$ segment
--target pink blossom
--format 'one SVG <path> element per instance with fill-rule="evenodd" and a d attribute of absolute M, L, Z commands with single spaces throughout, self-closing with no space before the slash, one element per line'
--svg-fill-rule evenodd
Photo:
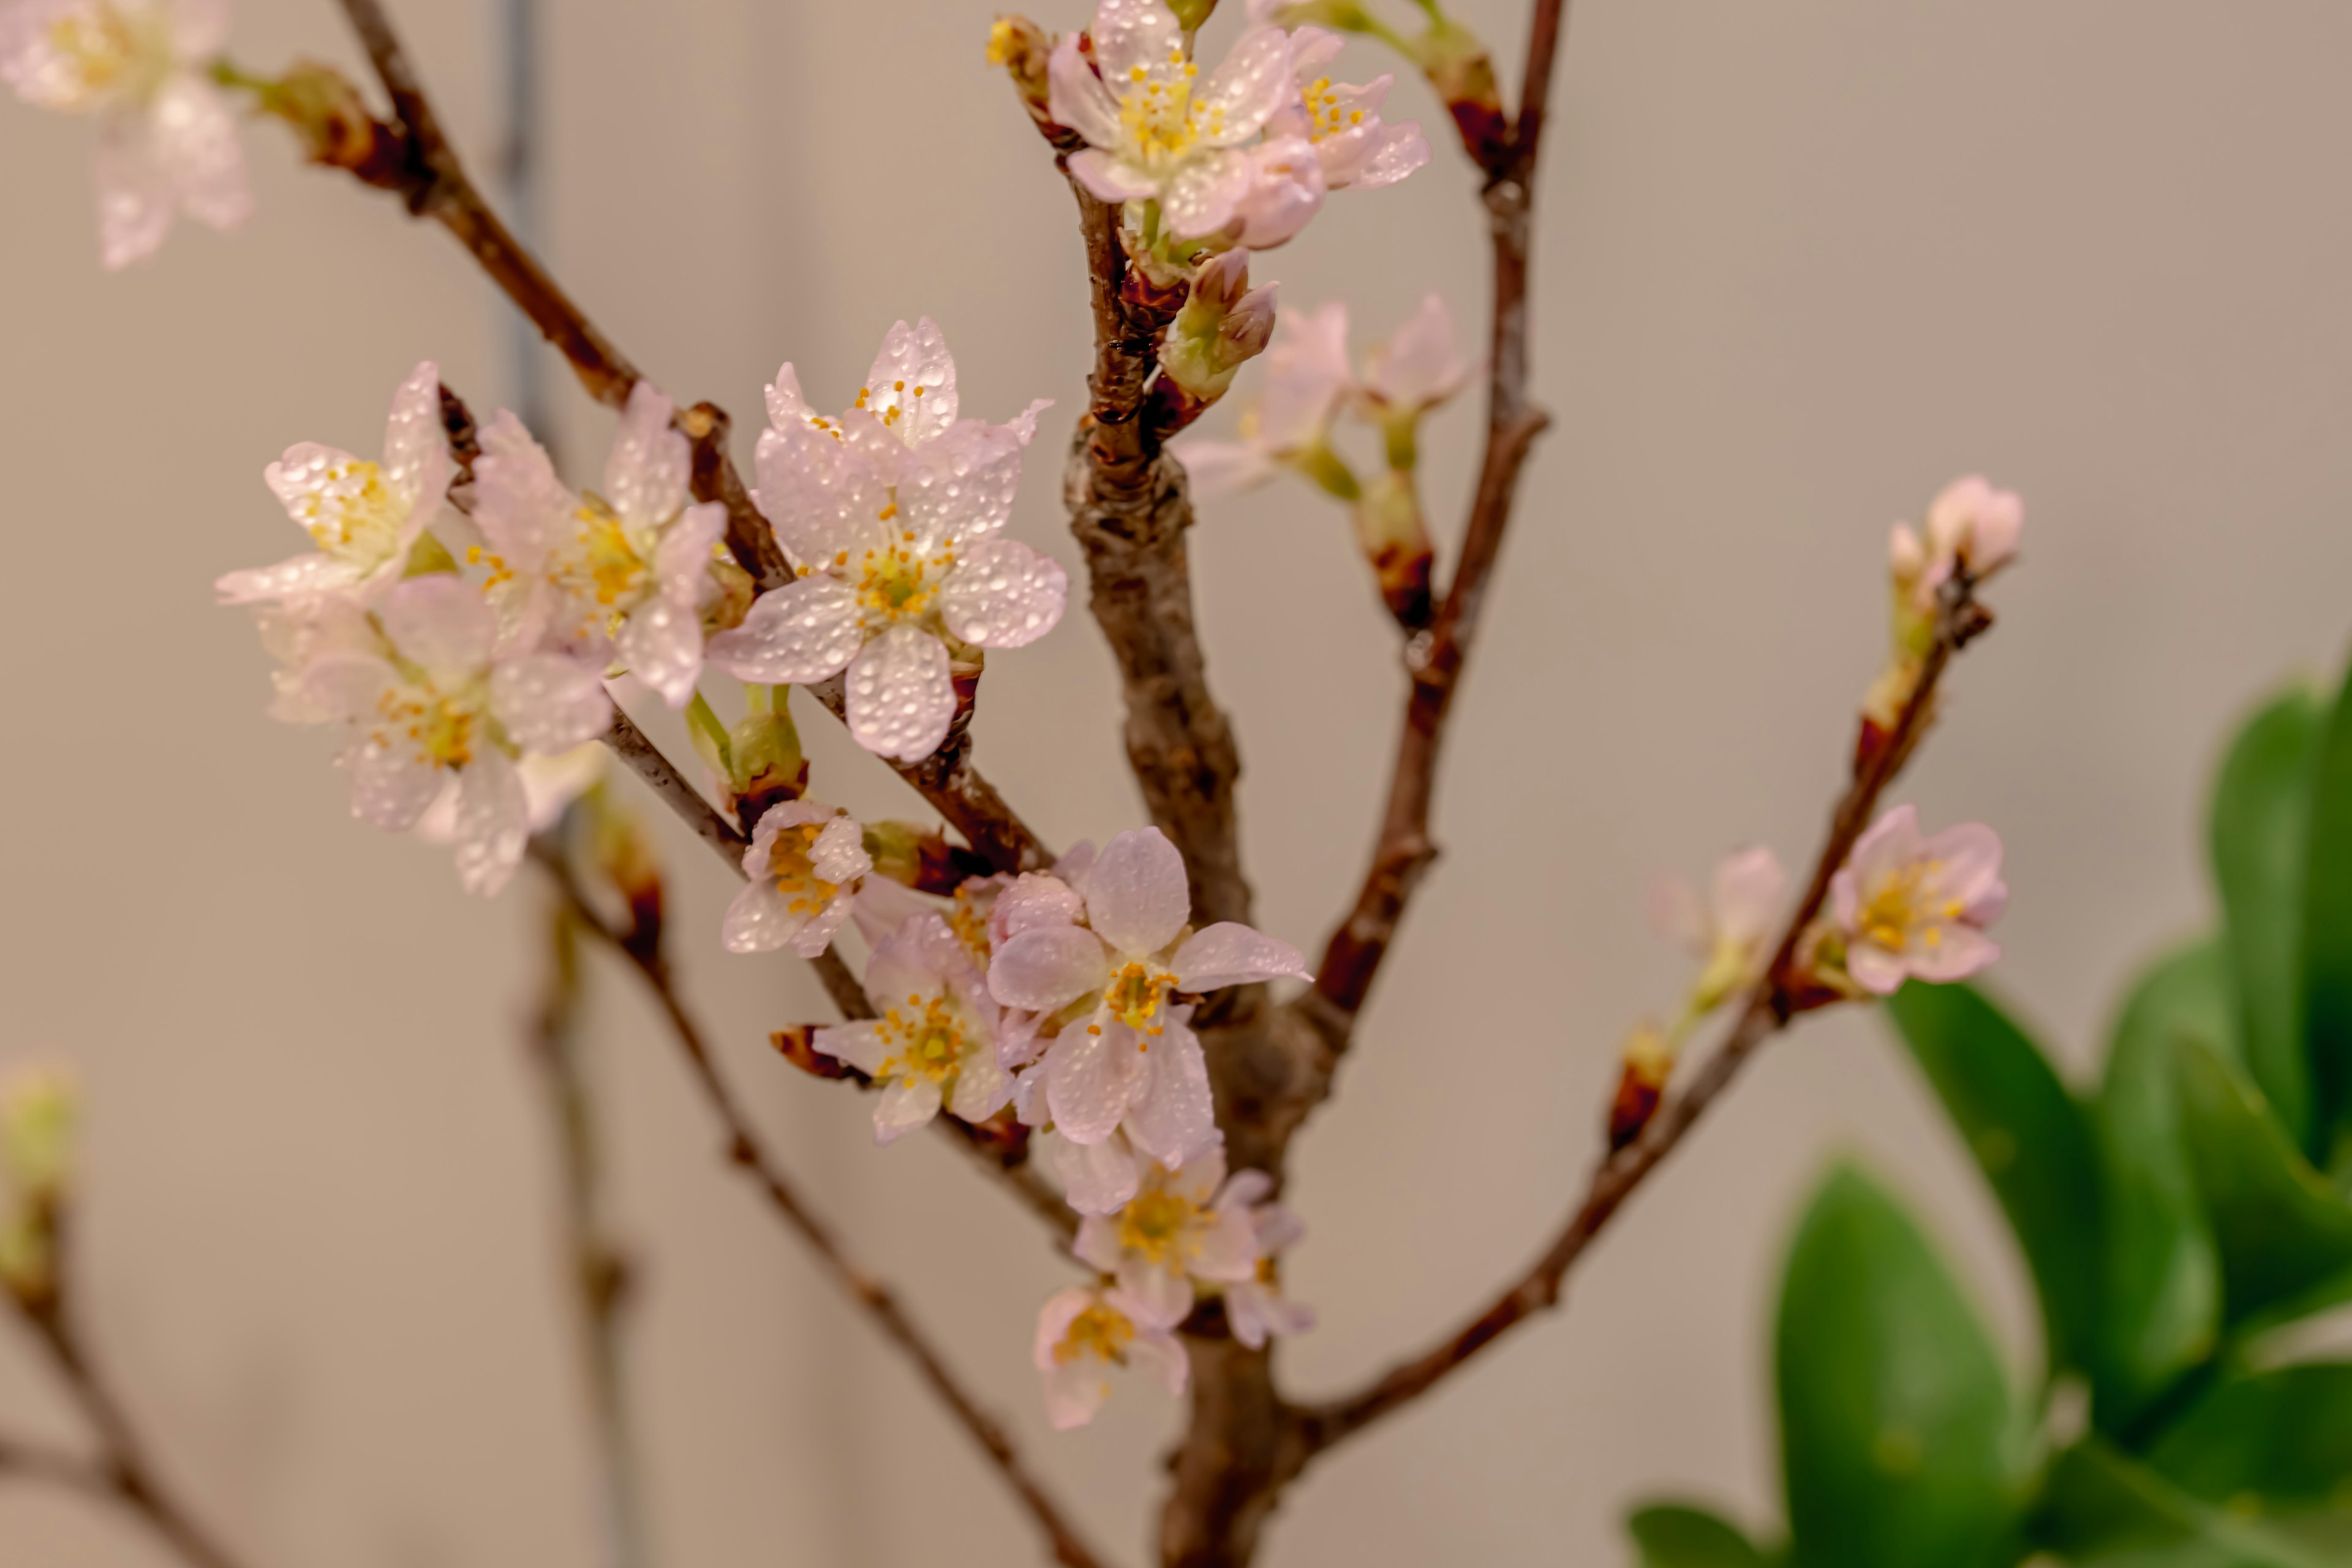
<path fill-rule="evenodd" d="M 1981 824 L 1962 824 L 1923 840 L 1915 808 L 1907 805 L 1889 810 L 1860 838 L 1831 885 L 1832 916 L 1846 942 L 1845 969 L 1861 987 L 1875 994 L 1891 994 L 1908 976 L 1934 984 L 1958 981 L 1985 968 L 1999 957 L 1999 948 L 1983 931 L 2004 909 L 2008 892 L 2000 877 L 2003 847 L 1995 831 Z"/>
<path fill-rule="evenodd" d="M 1040 1312 L 1033 1359 L 1042 1377 L 1048 1416 L 1055 1429 L 1067 1430 L 1088 1424 L 1110 1393 L 1108 1372 L 1114 1366 L 1137 1370 L 1159 1381 L 1171 1396 L 1181 1396 L 1189 1380 L 1189 1362 L 1182 1345 L 1118 1287 L 1099 1285 L 1065 1289 L 1049 1298 Z"/>
<path fill-rule="evenodd" d="M 1213 1149 L 1174 1172 L 1147 1156 L 1137 1156 L 1137 1191 L 1113 1214 L 1089 1214 L 1082 1223 L 1073 1248 L 1079 1259 L 1112 1276 L 1150 1321 L 1171 1330 L 1181 1323 L 1192 1308 L 1195 1280 L 1221 1283 L 1255 1278 L 1258 1255 L 1255 1231 L 1245 1206 L 1216 1201 L 1227 1176 L 1222 1150 Z"/>
<path fill-rule="evenodd" d="M 1358 387 L 1348 348 L 1348 313 L 1344 302 L 1331 301 L 1310 312 L 1283 308 L 1272 342 L 1263 357 L 1265 385 L 1259 401 L 1243 416 L 1241 442 L 1191 439 L 1178 448 L 1197 495 L 1203 500 L 1237 492 L 1264 482 L 1291 460 L 1325 444 L 1337 414 Z"/>
<path fill-rule="evenodd" d="M 1416 122 L 1386 125 L 1379 112 L 1395 79 L 1385 73 L 1362 87 L 1333 82 L 1328 69 L 1344 45 L 1340 35 L 1318 26 L 1301 26 L 1291 35 L 1295 91 L 1267 124 L 1268 138 L 1296 136 L 1309 142 L 1318 158 L 1328 189 L 1375 188 L 1400 182 L 1430 162 L 1433 152 Z"/>
<path fill-rule="evenodd" d="M 758 444 L 759 500 L 800 578 L 761 596 L 740 626 L 709 639 L 709 663 L 746 681 L 811 683 L 847 669 L 847 717 L 852 732 L 866 750 L 912 762 L 931 754 L 944 739 L 956 710 L 947 638 L 998 649 L 1026 646 L 1056 626 L 1066 602 L 1067 574 L 1056 562 L 1024 544 L 995 537 L 1006 522 L 1042 400 L 1007 426 L 959 418 L 955 365 L 939 327 L 926 317 L 914 327 L 894 324 L 851 408 L 836 419 L 812 413 L 789 363 L 768 391 L 771 426 Z"/>
<path fill-rule="evenodd" d="M 1894 525 L 1889 544 L 1890 569 L 1898 587 L 1907 594 L 1910 612 L 1923 616 L 1933 610 L 1937 591 L 1962 566 L 1977 580 L 1988 579 L 2015 558 L 2022 531 L 2022 502 L 2016 493 L 1996 489 L 1983 478 L 1971 475 L 1950 483 L 1930 505 L 1924 541 L 1906 522 Z"/>
<path fill-rule="evenodd" d="M 1228 1322 L 1235 1338 L 1249 1348 L 1261 1348 L 1271 1335 L 1297 1335 L 1312 1329 L 1317 1319 L 1312 1309 L 1286 1300 L 1275 1279 L 1276 1258 L 1303 1237 L 1304 1226 L 1286 1205 L 1265 1199 L 1273 1184 L 1263 1171 L 1246 1170 L 1234 1174 L 1220 1195 L 1219 1204 L 1247 1214 L 1255 1235 L 1258 1263 L 1249 1279 L 1225 1283 L 1223 1289 Z"/>
<path fill-rule="evenodd" d="M 1189 891 L 1181 856 L 1157 828 L 1119 833 L 1086 868 L 1076 884 L 1008 890 L 998 905 L 1021 895 L 1014 908 L 1035 912 L 998 944 L 989 969 L 989 986 L 1000 1004 L 1052 1017 L 1059 1026 L 1038 1068 L 1053 1124 L 1065 1137 L 1083 1144 L 1099 1143 L 1121 1124 L 1136 1145 L 1175 1169 L 1214 1144 L 1216 1132 L 1202 1048 L 1174 995 L 1307 973 L 1297 948 L 1233 921 L 1191 931 Z"/>
<path fill-rule="evenodd" d="M 850 913 L 852 900 L 873 864 L 864 847 L 862 826 L 842 811 L 804 798 L 772 806 L 761 819 L 741 860 L 748 885 L 736 896 L 726 913 L 721 938 L 728 951 L 741 953 L 788 949 L 802 957 L 821 954 Z"/>
<path fill-rule="evenodd" d="M 1385 342 L 1369 352 L 1360 393 L 1374 417 L 1414 419 L 1455 396 L 1468 382 L 1473 363 L 1463 353 L 1454 322 L 1441 295 L 1428 293 L 1413 316 Z"/>
<path fill-rule="evenodd" d="M 990 996 L 956 935 L 939 914 L 927 912 L 911 919 L 874 950 L 864 982 L 879 1017 L 816 1031 L 815 1047 L 869 1074 L 882 1089 L 874 1115 L 877 1142 L 887 1142 L 933 1120 L 942 1106 L 967 1123 L 982 1121 L 1003 1108 L 1012 1096 L 1013 1079 L 998 1063 L 996 1036 L 1002 1011 Z"/>
<path fill-rule="evenodd" d="M 1714 870 L 1710 895 L 1704 899 L 1686 883 L 1675 878 L 1660 884 L 1654 897 L 1654 914 L 1660 930 L 1701 959 L 1706 967 L 1695 989 L 1695 999 L 1703 1011 L 1755 977 L 1785 891 L 1786 875 L 1771 849 L 1758 845 L 1724 857 Z"/>

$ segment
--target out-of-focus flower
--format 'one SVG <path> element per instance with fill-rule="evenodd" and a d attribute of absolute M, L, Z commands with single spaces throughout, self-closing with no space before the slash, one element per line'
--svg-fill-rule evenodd
<path fill-rule="evenodd" d="M 1220 1195 L 1219 1204 L 1247 1213 L 1255 1234 L 1258 1262 L 1250 1279 L 1223 1285 L 1228 1322 L 1235 1338 L 1249 1348 L 1261 1348 L 1270 1336 L 1299 1334 L 1312 1329 L 1316 1321 L 1313 1309 L 1286 1300 L 1276 1279 L 1277 1257 L 1303 1237 L 1304 1226 L 1286 1205 L 1266 1199 L 1272 1182 L 1262 1171 L 1247 1170 L 1234 1174 Z"/>
<path fill-rule="evenodd" d="M 1064 37 L 1050 60 L 1050 110 L 1055 121 L 1077 132 L 1090 144 L 1069 158 L 1070 171 L 1104 202 L 1157 200 L 1166 226 L 1179 237 L 1207 237 L 1232 225 L 1259 174 L 1243 145 L 1256 136 L 1293 88 L 1288 37 L 1278 28 L 1253 27 L 1237 39 L 1223 63 L 1203 79 L 1188 55 L 1182 23 L 1162 0 L 1099 0 L 1092 30 L 1093 58 L 1090 63 L 1076 33 Z"/>
<path fill-rule="evenodd" d="M 507 636 L 520 647 L 547 645 L 601 661 L 614 658 L 677 709 L 690 699 L 703 663 L 702 606 L 715 588 L 709 570 L 727 520 L 723 504 L 690 502 L 690 444 L 671 424 L 672 400 L 642 380 L 634 388 L 605 465 L 603 494 L 574 495 L 557 477 L 546 452 L 512 414 L 502 410 L 480 433 L 483 456 L 477 461 L 474 520 L 487 541 L 481 563 L 490 566 L 493 589 L 507 613 Z"/>
<path fill-rule="evenodd" d="M 516 770 L 523 788 L 529 833 L 536 835 L 553 827 L 570 805 L 600 782 L 609 752 L 593 741 L 555 755 L 524 754 L 517 760 Z M 427 843 L 445 846 L 456 844 L 457 830 L 457 791 L 445 790 L 418 821 L 414 832 Z"/>
<path fill-rule="evenodd" d="M 0 1163 L 21 1197 L 42 1202 L 52 1201 L 71 1182 L 80 1121 L 81 1100 L 78 1078 L 69 1068 L 57 1064 L 41 1064 L 15 1068 L 0 1084 Z"/>
<path fill-rule="evenodd" d="M 2015 557 L 2022 531 L 2022 502 L 2015 492 L 1997 490 L 1982 477 L 1969 476 L 1952 482 L 1930 503 L 1924 542 L 1906 522 L 1895 524 L 1890 536 L 1890 570 L 1898 596 L 1898 616 L 1906 607 L 1914 617 L 1931 618 L 1937 591 L 1960 568 L 1979 581 L 1995 574 Z"/>
<path fill-rule="evenodd" d="M 1131 1298 L 1116 1287 L 1095 1286 L 1067 1289 L 1050 1297 L 1040 1312 L 1033 1359 L 1042 1376 L 1048 1417 L 1056 1429 L 1068 1430 L 1088 1424 L 1110 1393 L 1108 1373 L 1113 1366 L 1135 1369 L 1159 1381 L 1173 1397 L 1183 1394 L 1190 1368 L 1184 1350 L 1169 1331 L 1155 1324 Z"/>
<path fill-rule="evenodd" d="M 1890 994 L 1909 976 L 1935 984 L 1958 981 L 1983 969 L 1999 958 L 1999 948 L 1983 931 L 2004 909 L 2008 892 L 2000 877 L 2003 848 L 1995 831 L 1981 824 L 1960 824 L 1930 837 L 1921 837 L 1916 808 L 1906 805 L 1888 811 L 1860 839 L 1831 883 L 1832 918 L 1845 942 L 1844 966 L 1855 984 L 1872 994 Z"/>
<path fill-rule="evenodd" d="M 1264 360 L 1264 388 L 1258 402 L 1243 415 L 1240 442 L 1187 440 L 1179 449 L 1197 496 L 1204 500 L 1234 493 L 1264 482 L 1286 466 L 1329 450 L 1327 443 L 1333 419 L 1357 384 L 1347 346 L 1348 317 L 1345 303 L 1334 300 L 1310 312 L 1285 309 Z"/>
<path fill-rule="evenodd" d="M 1042 400 L 1007 426 L 959 418 L 955 366 L 940 329 L 926 317 L 915 328 L 895 323 L 852 407 L 835 420 L 811 412 L 789 363 L 768 391 L 771 425 L 758 445 L 759 500 L 801 577 L 759 598 L 740 626 L 709 639 L 709 662 L 747 681 L 810 683 L 847 669 L 847 718 L 853 733 L 868 751 L 911 761 L 929 755 L 944 740 L 956 710 L 947 637 L 983 648 L 1024 647 L 1057 625 L 1067 597 L 1066 572 L 1047 555 L 997 535 L 1006 521 Z"/>
<path fill-rule="evenodd" d="M 313 443 L 299 443 L 266 468 L 263 479 L 290 517 L 311 537 L 317 550 L 273 566 L 230 573 L 216 581 L 223 603 L 292 603 L 328 595 L 370 594 L 400 578 L 420 535 L 442 510 L 453 469 L 441 415 L 437 365 L 424 361 L 397 389 L 393 401 L 381 463 Z"/>
<path fill-rule="evenodd" d="M 1123 1124 L 1132 1142 L 1175 1169 L 1213 1146 L 1216 1133 L 1201 1047 L 1173 995 L 1307 973 L 1298 949 L 1233 921 L 1190 932 L 1189 889 L 1181 853 L 1155 828 L 1118 834 L 1086 869 L 1077 886 L 1041 878 L 1026 895 L 1018 884 L 997 901 L 1031 912 L 997 942 L 988 972 L 991 991 L 1002 1005 L 1050 1016 L 1060 1026 L 1038 1068 L 1055 1128 L 1078 1143 L 1099 1143 Z"/>
<path fill-rule="evenodd" d="M 909 920 L 875 949 L 864 981 L 879 1018 L 817 1030 L 815 1048 L 866 1072 L 883 1088 L 874 1115 L 877 1142 L 886 1143 L 931 1121 L 942 1107 L 966 1122 L 982 1122 L 1003 1108 L 1012 1097 L 1013 1079 L 998 1063 L 995 1037 L 1001 1015 L 946 921 L 929 911 Z"/>
<path fill-rule="evenodd" d="M 436 574 L 398 583 L 383 595 L 373 616 L 382 635 L 374 648 L 341 647 L 312 658 L 302 674 L 306 718 L 346 723 L 352 736 L 342 759 L 351 774 L 353 814 L 391 831 L 412 829 L 454 779 L 457 795 L 453 829 L 459 874 L 468 890 L 487 895 L 499 890 L 520 859 L 530 826 L 529 797 L 514 760 L 519 753 L 562 754 L 598 736 L 610 721 L 611 704 L 595 670 L 562 655 L 544 652 L 495 659 L 495 618 L 476 590 L 451 574 Z"/>
<path fill-rule="evenodd" d="M 872 868 L 859 822 L 836 808 L 802 798 L 777 805 L 761 816 L 741 859 L 748 886 L 733 899 L 724 919 L 722 939 L 728 951 L 743 954 L 788 948 L 798 956 L 813 958 L 823 952 L 851 912 L 853 899 Z"/>
<path fill-rule="evenodd" d="M 1661 883 L 1654 895 L 1654 917 L 1661 931 L 1696 955 L 1706 966 L 1693 989 L 1691 1006 L 1703 1014 L 1755 978 L 1786 884 L 1785 873 L 1770 849 L 1758 845 L 1725 857 L 1715 868 L 1709 895 L 1704 898 L 1686 882 L 1672 878 Z"/>
<path fill-rule="evenodd" d="M 226 36 L 227 0 L 0 0 L 0 78 L 30 105 L 92 116 L 100 122 L 95 170 L 99 199 L 101 260 L 115 269 L 151 255 L 161 244 L 177 211 L 220 230 L 236 226 L 251 213 L 252 195 L 233 112 L 204 69 Z"/>
<path fill-rule="evenodd" d="M 1414 420 L 1459 394 L 1467 383 L 1474 364 L 1463 353 L 1453 318 L 1441 295 L 1427 294 L 1413 316 L 1386 342 L 1367 353 L 1365 373 L 1357 390 L 1370 417 L 1383 424 Z"/>

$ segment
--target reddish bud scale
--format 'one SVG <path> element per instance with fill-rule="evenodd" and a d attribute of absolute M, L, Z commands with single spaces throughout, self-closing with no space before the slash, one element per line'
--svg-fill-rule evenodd
<path fill-rule="evenodd" d="M 814 1077 L 830 1080 L 850 1079 L 867 1082 L 866 1076 L 835 1058 L 817 1050 L 814 1046 L 814 1026 L 793 1026 L 771 1034 L 771 1044 L 784 1059 Z"/>
<path fill-rule="evenodd" d="M 1632 1061 L 1625 1062 L 1610 1112 L 1607 1130 L 1610 1150 L 1613 1152 L 1634 1143 L 1655 1113 L 1663 1099 L 1664 1082 L 1641 1065 Z"/>

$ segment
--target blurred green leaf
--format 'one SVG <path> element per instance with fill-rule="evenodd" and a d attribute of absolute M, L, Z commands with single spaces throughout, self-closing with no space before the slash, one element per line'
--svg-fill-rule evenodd
<path fill-rule="evenodd" d="M 2317 1310 L 2352 1293 L 2352 1206 L 2315 1172 L 2270 1115 L 2256 1090 L 2208 1048 L 2190 1043 L 2176 1052 L 2184 1137 L 2194 1177 L 2221 1257 L 2225 1322 L 2234 1329 L 2254 1320 L 2275 1321 Z"/>
<path fill-rule="evenodd" d="M 2222 1306 L 2220 1262 L 2181 1142 L 2173 1053 L 2184 1042 L 2227 1053 L 2235 1036 L 2225 955 L 2218 941 L 2208 941 L 2169 955 L 2146 973 L 2127 1001 L 2111 1037 L 2097 1117 L 2107 1176 L 2102 1331 L 2094 1365 L 2095 1414 L 2102 1431 L 2120 1431 L 2182 1373 L 2210 1357 L 2218 1340 Z"/>
<path fill-rule="evenodd" d="M 2221 1383 L 2181 1416 L 2148 1451 L 2147 1465 L 2190 1495 L 2242 1511 L 2324 1508 L 2352 1515 L 2352 1363 L 2311 1363 L 2232 1376 Z"/>
<path fill-rule="evenodd" d="M 2313 768 L 2324 724 L 2323 709 L 2313 692 L 2299 687 L 2278 697 L 2243 725 L 2225 759 L 2216 784 L 2210 822 L 2210 851 L 2224 912 L 2249 1068 L 2297 1146 L 2305 1146 L 2312 1125 L 2311 1087 L 2303 1015 L 2302 931 Z"/>
<path fill-rule="evenodd" d="M 1685 1505 L 1659 1504 L 1640 1509 L 1628 1517 L 1627 1527 L 1641 1552 L 1638 1568 L 1767 1568 L 1769 1559 L 1756 1549 L 1738 1529 L 1706 1510 Z"/>
<path fill-rule="evenodd" d="M 2063 1453 L 2053 1462 L 2031 1527 L 2034 1542 L 2073 1563 L 2106 1568 L 2319 1568 L 2335 1560 L 2315 1554 L 2291 1539 L 2211 1508 L 2095 1438 Z"/>
<path fill-rule="evenodd" d="M 1888 1012 L 1993 1188 L 2027 1257 L 2040 1296 L 2051 1370 L 2092 1364 L 2099 1330 L 2098 1274 L 2103 1198 L 2099 1156 L 2090 1120 L 2035 1043 L 1981 992 L 1965 984 L 1932 985 L 1914 983 L 1888 1000 Z"/>
<path fill-rule="evenodd" d="M 2316 1158 L 2341 1171 L 2352 1168 L 2352 674 L 2348 674 L 2326 721 L 2314 766 L 2302 936 L 2305 1024 L 2314 1107 L 2312 1131 L 2305 1145 Z"/>
<path fill-rule="evenodd" d="M 2004 1370 L 1977 1318 L 1929 1245 L 1897 1204 L 1860 1172 L 1842 1167 L 1824 1182 L 1799 1230 L 1784 1282 L 1777 1333 L 1777 1364 L 1784 1468 L 1794 1560 L 1814 1568 L 1988 1568 L 2000 1563 L 2013 1526 L 2010 1399 Z"/>

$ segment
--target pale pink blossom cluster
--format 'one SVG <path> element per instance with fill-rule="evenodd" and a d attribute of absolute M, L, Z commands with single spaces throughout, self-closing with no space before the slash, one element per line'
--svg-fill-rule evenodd
<path fill-rule="evenodd" d="M 1981 824 L 1960 824 L 1932 836 L 1922 836 L 1915 806 L 1891 808 L 1860 837 L 1831 885 L 1832 917 L 1844 944 L 1844 972 L 1863 991 L 1891 995 L 1909 978 L 1938 984 L 1965 979 L 1995 963 L 2000 950 L 1984 932 L 2006 908 L 2007 889 L 2000 878 L 2003 847 L 1994 829 Z"/>
<path fill-rule="evenodd" d="M 249 215 L 253 199 L 232 110 L 205 71 L 227 34 L 227 0 L 0 0 L 0 76 L 27 104 L 95 118 L 100 131 L 95 163 L 101 259 L 117 269 L 152 254 L 179 212 L 217 229 L 232 228 Z"/>
<path fill-rule="evenodd" d="M 2017 554 L 2023 521 L 2022 500 L 2013 492 L 1996 489 L 1980 476 L 1967 476 L 1949 484 L 1930 504 L 1923 539 L 1906 521 L 1893 525 L 1889 544 L 1890 569 L 1899 590 L 1907 595 L 1912 612 L 1924 617 L 1933 610 L 1937 593 L 1960 569 L 1980 582 L 2007 565 Z"/>
<path fill-rule="evenodd" d="M 1387 124 L 1379 113 L 1394 79 L 1387 74 L 1362 87 L 1333 82 L 1328 69 L 1342 46 L 1339 34 L 1310 26 L 1288 31 L 1271 24 L 1272 5 L 1253 4 L 1250 24 L 1214 69 L 1203 73 L 1192 57 L 1192 39 L 1165 0 L 1099 0 L 1089 35 L 1065 35 L 1049 62 L 1049 112 L 1089 143 L 1070 157 L 1070 172 L 1103 201 L 1149 206 L 1141 229 L 1196 249 L 1237 246 L 1261 250 L 1286 242 L 1304 229 L 1333 190 L 1393 184 L 1430 161 L 1431 150 L 1416 123 Z"/>
<path fill-rule="evenodd" d="M 1053 1135 L 1054 1166 L 1082 1221 L 1076 1255 L 1104 1276 L 1095 1285 L 1056 1294 L 1041 1315 L 1036 1356 L 1053 1420 L 1065 1427 L 1089 1420 L 1107 1391 L 1106 1366 L 1130 1363 L 1156 1373 L 1180 1392 L 1186 1364 L 1171 1336 L 1203 1291 L 1218 1294 L 1234 1332 L 1247 1344 L 1308 1327 L 1312 1317 L 1280 1296 L 1272 1260 L 1299 1232 L 1262 1172 L 1227 1173 L 1191 999 L 1228 986 L 1307 975 L 1303 956 L 1291 945 L 1232 921 L 1193 930 L 1182 858 L 1158 828 L 1120 833 L 1098 852 L 1082 844 L 1047 872 L 969 880 L 945 908 L 893 882 L 869 879 L 855 901 L 860 927 L 875 943 L 865 983 L 878 1017 L 815 1032 L 815 1047 L 867 1073 L 882 1089 L 874 1116 L 877 1141 L 887 1142 L 945 1111 L 977 1123 L 1012 1105 L 1022 1122 Z"/>
<path fill-rule="evenodd" d="M 1342 413 L 1352 413 L 1367 424 L 1402 437 L 1407 451 L 1419 420 L 1465 389 L 1475 366 L 1463 352 L 1452 316 L 1442 298 L 1433 293 L 1387 342 L 1370 352 L 1360 374 L 1348 348 L 1349 319 L 1346 304 L 1334 300 L 1310 311 L 1284 309 L 1265 355 L 1261 395 L 1241 413 L 1238 441 L 1190 438 L 1178 447 L 1197 496 L 1213 499 L 1254 488 L 1290 467 L 1318 478 L 1318 465 L 1328 461 L 1330 432 Z"/>

